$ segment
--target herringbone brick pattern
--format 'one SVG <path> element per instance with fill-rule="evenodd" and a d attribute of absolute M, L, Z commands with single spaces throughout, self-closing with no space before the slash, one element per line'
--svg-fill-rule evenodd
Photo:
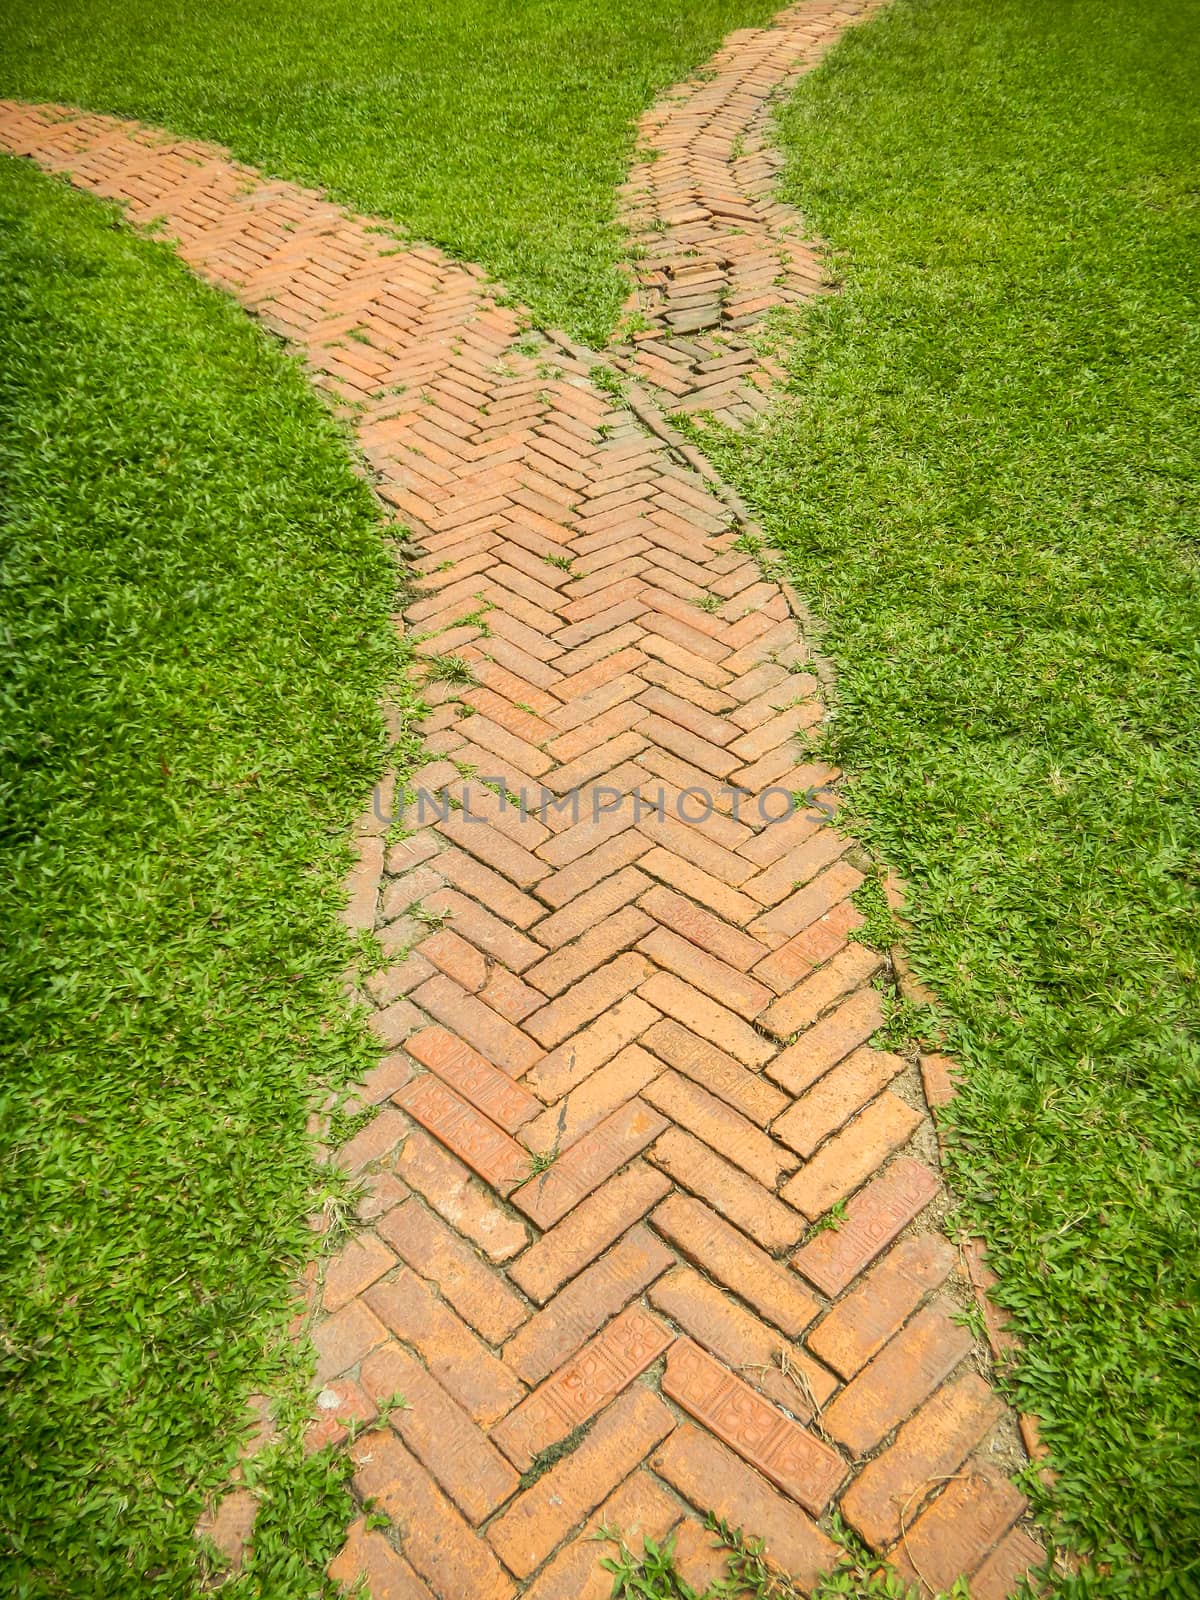
<path fill-rule="evenodd" d="M 621 195 L 621 217 L 631 239 L 631 267 L 635 285 L 625 309 L 634 316 L 626 345 L 613 351 L 619 366 L 654 387 L 667 411 L 711 415 L 726 425 L 737 427 L 767 407 L 769 388 L 783 373 L 775 361 L 751 345 L 750 334 L 771 309 L 813 297 L 827 287 L 827 271 L 797 212 L 777 199 L 773 188 L 783 157 L 768 135 L 774 102 L 805 72 L 813 68 L 844 29 L 880 8 L 887 0 L 805 0 L 782 11 L 769 27 L 733 32 L 703 72 L 662 99 L 639 120 L 638 158 Z"/>
<path fill-rule="evenodd" d="M 366 1573 L 377 1600 L 606 1596 L 595 1530 L 609 1523 L 636 1539 L 677 1529 L 683 1572 L 701 1588 L 717 1569 L 700 1521 L 709 1509 L 767 1541 L 771 1555 L 805 1587 L 839 1555 L 822 1522 L 834 1506 L 866 1542 L 931 1587 L 970 1572 L 979 1600 L 1003 1597 L 1041 1552 L 1022 1525 L 1026 1502 L 1005 1474 L 1022 1459 L 1013 1419 L 988 1385 L 989 1357 L 958 1314 L 970 1284 L 940 1231 L 936 1140 L 913 1063 L 874 1046 L 886 960 L 856 939 L 862 864 L 834 825 L 837 774 L 804 752 L 804 734 L 824 717 L 820 682 L 783 585 L 763 576 L 728 505 L 669 445 L 598 387 L 565 342 L 530 334 L 473 269 L 413 246 L 291 184 L 264 181 L 217 150 L 69 109 L 0 104 L 0 143 L 162 225 L 197 272 L 225 287 L 298 348 L 344 415 L 414 547 L 417 590 L 402 619 L 426 678 L 425 766 L 363 817 L 347 918 L 377 936 L 388 964 L 354 979 L 385 1053 L 360 1097 L 380 1110 L 336 1155 L 362 1181 L 361 1230 L 308 1287 L 319 1386 L 311 1443 L 340 1442 L 400 1393 L 408 1404 L 352 1439 L 356 1492 L 388 1517 L 386 1530 L 356 1521 L 333 1571 L 348 1582 Z M 232 1553 L 253 1519 L 245 1488 L 228 1502 Z"/>

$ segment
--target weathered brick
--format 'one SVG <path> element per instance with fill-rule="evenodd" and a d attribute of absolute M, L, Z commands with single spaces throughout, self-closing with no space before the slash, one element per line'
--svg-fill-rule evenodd
<path fill-rule="evenodd" d="M 641 1307 L 631 1306 L 616 1318 L 492 1430 L 492 1438 L 521 1471 L 527 1470 L 535 1456 L 582 1425 L 647 1368 L 672 1343 L 673 1334 Z"/>
<path fill-rule="evenodd" d="M 674 1264 L 672 1255 L 650 1231 L 640 1224 L 628 1229 L 609 1253 L 580 1273 L 515 1335 L 502 1352 L 505 1361 L 527 1384 L 539 1383 L 563 1363 L 613 1315 Z"/>
<path fill-rule="evenodd" d="M 527 1307 L 496 1273 L 485 1266 L 471 1247 L 415 1199 L 411 1199 L 382 1218 L 377 1229 L 408 1265 L 439 1288 L 440 1293 L 489 1344 L 501 1344 L 526 1320 Z"/>
<path fill-rule="evenodd" d="M 646 1537 L 661 1543 L 679 1516 L 678 1502 L 644 1469 L 638 1469 L 602 1503 L 598 1512 L 586 1523 L 580 1535 L 562 1548 L 524 1592 L 524 1600 L 612 1600 L 613 1574 L 600 1564 L 605 1554 L 615 1554 L 615 1546 L 597 1541 L 601 1528 L 619 1529 L 628 1548 L 636 1555 L 642 1554 Z"/>
<path fill-rule="evenodd" d="M 816 1156 L 783 1186 L 782 1196 L 813 1221 L 847 1195 L 875 1171 L 892 1152 L 905 1144 L 920 1123 L 920 1113 L 890 1092 L 885 1092 L 839 1133 L 826 1142 Z"/>
<path fill-rule="evenodd" d="M 773 1190 L 784 1175 L 795 1167 L 795 1158 L 753 1123 L 741 1116 L 724 1102 L 678 1073 L 668 1070 L 647 1087 L 643 1097 L 679 1126 L 683 1127 L 742 1169 L 767 1189 Z"/>
<path fill-rule="evenodd" d="M 337 1163 L 344 1171 L 353 1173 L 390 1155 L 408 1134 L 411 1124 L 403 1114 L 392 1107 L 384 1107 L 337 1152 Z"/>
<path fill-rule="evenodd" d="M 806 978 L 814 969 L 830 959 L 846 945 L 849 935 L 863 925 L 864 918 L 850 901 L 843 901 L 826 914 L 818 918 L 754 967 L 753 975 L 781 995 Z"/>
<path fill-rule="evenodd" d="M 527 979 L 546 995 L 555 996 L 643 938 L 654 926 L 652 920 L 634 907 L 628 906 L 598 921 L 575 942 L 563 946 L 528 970 Z"/>
<path fill-rule="evenodd" d="M 359 1517 L 350 1526 L 345 1544 L 328 1569 L 329 1577 L 349 1590 L 360 1580 L 365 1579 L 371 1594 L 389 1600 L 434 1600 L 432 1593 L 404 1558 L 394 1550 L 383 1533 L 367 1529 L 365 1518 Z"/>
<path fill-rule="evenodd" d="M 738 927 L 744 927 L 759 911 L 758 903 L 673 851 L 659 845 L 642 854 L 638 864 L 642 870 L 713 911 L 723 920 Z M 643 846 L 647 843 L 643 836 L 641 842 Z"/>
<path fill-rule="evenodd" d="M 396 1265 L 396 1257 L 372 1234 L 362 1234 L 351 1239 L 325 1269 L 322 1304 L 327 1313 L 336 1311 Z"/>
<path fill-rule="evenodd" d="M 425 1283 L 409 1270 L 368 1289 L 365 1299 L 369 1308 L 400 1340 L 418 1350 L 432 1374 L 481 1427 L 490 1426 L 523 1398 L 525 1388 L 450 1308 L 435 1298 Z"/>
<path fill-rule="evenodd" d="M 552 1467 L 508 1508 L 489 1528 L 489 1540 L 508 1568 L 520 1578 L 528 1577 L 552 1551 L 566 1533 L 601 1502 L 676 1426 L 668 1408 L 647 1389 L 636 1385 L 614 1401 L 576 1450 Z"/>
<path fill-rule="evenodd" d="M 850 1378 L 884 1346 L 927 1293 L 940 1286 L 954 1268 L 955 1252 L 940 1234 L 927 1234 L 902 1241 L 840 1302 L 808 1337 L 809 1348 L 845 1378 Z"/>
<path fill-rule="evenodd" d="M 548 948 L 553 949 L 579 937 L 602 920 L 614 914 L 650 887 L 650 880 L 635 867 L 626 867 L 599 882 L 535 925 L 534 936 Z"/>
<path fill-rule="evenodd" d="M 818 1313 L 818 1304 L 791 1273 L 698 1200 L 676 1192 L 661 1202 L 651 1216 L 652 1225 L 677 1251 L 706 1274 L 749 1303 L 758 1314 L 795 1339 Z"/>
<path fill-rule="evenodd" d="M 833 1375 L 688 1266 L 679 1265 L 655 1283 L 648 1294 L 652 1304 L 684 1329 L 692 1338 L 744 1377 L 752 1386 L 806 1421 L 813 1415 L 813 1403 L 823 1405 L 837 1385 Z"/>
<path fill-rule="evenodd" d="M 790 1094 L 798 1096 L 858 1046 L 862 1045 L 884 1023 L 881 997 L 876 990 L 868 988 L 857 992 L 804 1032 L 796 1042 L 779 1053 L 766 1067 L 766 1074 Z"/>
<path fill-rule="evenodd" d="M 945 1308 L 935 1303 L 920 1311 L 851 1382 L 826 1411 L 824 1420 L 827 1431 L 860 1457 L 871 1449 L 880 1439 L 928 1397 L 970 1351 L 973 1339 L 966 1329 L 952 1321 Z"/>
<path fill-rule="evenodd" d="M 656 885 L 647 889 L 639 901 L 640 907 L 667 928 L 741 972 L 745 972 L 763 959 L 767 951 L 759 942 L 684 896 L 661 885 Z"/>
<path fill-rule="evenodd" d="M 541 1060 L 526 1077 L 526 1082 L 545 1101 L 556 1101 L 604 1063 L 636 1039 L 658 1020 L 659 1014 L 637 996 L 629 995 Z"/>
<path fill-rule="evenodd" d="M 673 1020 L 662 1020 L 643 1034 L 640 1044 L 760 1126 L 765 1126 L 788 1105 L 787 1097 L 756 1074 Z"/>
<path fill-rule="evenodd" d="M 662 971 L 655 973 L 641 984 L 638 993 L 648 1003 L 689 1028 L 748 1067 L 761 1068 L 774 1054 L 774 1048 L 744 1020 L 673 975 Z"/>
<path fill-rule="evenodd" d="M 891 1554 L 895 1569 L 909 1582 L 920 1581 L 940 1589 L 949 1587 L 960 1574 L 972 1572 L 1020 1517 L 1027 1505 L 1024 1496 L 1010 1483 L 984 1467 L 973 1467 L 965 1476 L 952 1481 L 919 1518 L 905 1528 L 903 1546 Z"/>
<path fill-rule="evenodd" d="M 971 1574 L 970 1587 L 973 1600 L 1008 1600 L 1028 1572 L 1044 1565 L 1047 1556 L 1041 1546 L 1020 1527 L 1014 1527 L 1008 1532 L 982 1564 Z"/>
<path fill-rule="evenodd" d="M 405 1558 L 443 1600 L 511 1600 L 511 1583 L 486 1542 L 482 1541 L 420 1463 L 395 1435 L 369 1433 L 356 1440 L 351 1453 L 357 1465 L 353 1483 L 361 1497 L 373 1499 L 401 1534 Z"/>
<path fill-rule="evenodd" d="M 378 1347 L 363 1363 L 361 1381 L 379 1406 L 402 1394 L 405 1404 L 390 1411 L 391 1424 L 413 1454 L 434 1477 L 471 1523 L 477 1525 L 515 1492 L 519 1482 L 513 1468 L 466 1413 L 425 1368 L 395 1342 Z"/>
<path fill-rule="evenodd" d="M 601 1183 L 646 1148 L 667 1125 L 664 1119 L 636 1098 L 617 1109 L 563 1153 L 547 1169 L 533 1177 L 511 1194 L 511 1202 L 542 1229 L 551 1227 Z"/>
<path fill-rule="evenodd" d="M 658 926 L 641 940 L 638 948 L 660 966 L 677 975 L 680 979 L 748 1020 L 752 1019 L 771 1001 L 772 993 L 768 988 L 666 928 Z"/>
<path fill-rule="evenodd" d="M 863 945 L 851 944 L 829 962 L 767 1008 L 759 1019 L 763 1028 L 783 1039 L 807 1026 L 846 995 L 865 984 L 882 964 L 883 956 Z"/>
<path fill-rule="evenodd" d="M 521 1137 L 530 1150 L 546 1153 L 558 1148 L 566 1149 L 611 1113 L 641 1091 L 663 1071 L 663 1063 L 634 1044 L 623 1049 L 609 1062 L 594 1072 L 557 1104 L 549 1107 L 523 1130 Z"/>
<path fill-rule="evenodd" d="M 528 1171 L 528 1157 L 523 1147 L 434 1075 L 426 1073 L 400 1091 L 400 1102 L 408 1113 L 447 1146 L 499 1193 L 507 1194 L 523 1181 Z"/>
<path fill-rule="evenodd" d="M 564 1220 L 549 1230 L 510 1267 L 509 1276 L 533 1301 L 542 1304 L 633 1226 L 671 1188 L 668 1178 L 637 1160 L 584 1199 Z"/>
<path fill-rule="evenodd" d="M 357 1365 L 369 1351 L 386 1338 L 386 1328 L 360 1299 L 353 1299 L 332 1315 L 318 1322 L 312 1329 L 311 1338 L 317 1354 L 316 1379 L 323 1383 Z"/>
<path fill-rule="evenodd" d="M 524 1073 L 539 1059 L 541 1052 L 532 1038 L 503 1019 L 474 996 L 467 994 L 443 974 L 429 980 L 414 992 L 414 1000 L 451 1031 L 464 1039 L 489 1060 L 516 1078 Z"/>
<path fill-rule="evenodd" d="M 507 1213 L 472 1177 L 467 1167 L 426 1134 L 421 1130 L 409 1136 L 396 1168 L 407 1184 L 420 1193 L 444 1219 L 470 1239 L 495 1263 L 506 1261 L 523 1249 L 528 1241 L 528 1231 L 520 1221 Z"/>
<path fill-rule="evenodd" d="M 348 1436 L 351 1425 L 370 1423 L 375 1417 L 377 1408 L 367 1392 L 354 1379 L 344 1376 L 327 1382 L 317 1395 L 315 1416 L 305 1429 L 302 1448 L 308 1453 L 339 1443 Z"/>
<path fill-rule="evenodd" d="M 810 1157 L 824 1139 L 841 1127 L 888 1084 L 906 1066 L 902 1058 L 886 1052 L 861 1048 L 826 1074 L 772 1125 L 772 1134 L 803 1156 Z"/>
<path fill-rule="evenodd" d="M 672 1128 L 657 1141 L 649 1158 L 683 1188 L 689 1190 L 746 1233 L 771 1254 L 795 1242 L 804 1226 L 800 1217 L 749 1176 L 717 1155 L 706 1145 L 678 1128 Z"/>
<path fill-rule="evenodd" d="M 838 1564 L 839 1550 L 793 1501 L 780 1494 L 725 1446 L 694 1425 L 682 1424 L 651 1459 L 651 1468 L 703 1514 L 711 1513 L 753 1538 L 763 1539 L 771 1562 L 805 1588 L 811 1588 L 820 1573 L 830 1571 Z"/>
<path fill-rule="evenodd" d="M 423 1030 L 408 1040 L 408 1052 L 504 1130 L 513 1134 L 541 1110 L 541 1104 L 535 1096 L 446 1029 L 434 1026 Z"/>
<path fill-rule="evenodd" d="M 982 1378 L 970 1371 L 939 1389 L 899 1430 L 892 1445 L 866 1465 L 842 1498 L 840 1509 L 846 1518 L 872 1547 L 880 1551 L 900 1537 L 902 1513 L 907 1526 L 914 1521 L 926 1496 L 957 1471 L 1002 1414 L 1004 1406 Z"/>
<path fill-rule="evenodd" d="M 899 1159 L 848 1203 L 845 1216 L 838 1228 L 818 1233 L 791 1258 L 793 1266 L 827 1295 L 836 1296 L 866 1267 L 927 1204 L 937 1191 L 938 1181 L 933 1172 L 915 1160 Z"/>
<path fill-rule="evenodd" d="M 527 1020 L 526 1030 L 547 1049 L 553 1049 L 642 984 L 650 968 L 643 957 L 631 953 L 620 957 L 586 976 Z"/>
<path fill-rule="evenodd" d="M 824 1510 L 846 1473 L 846 1465 L 837 1452 L 810 1434 L 690 1340 L 680 1339 L 669 1350 L 663 1381 L 664 1392 L 794 1500 L 816 1515 Z"/>

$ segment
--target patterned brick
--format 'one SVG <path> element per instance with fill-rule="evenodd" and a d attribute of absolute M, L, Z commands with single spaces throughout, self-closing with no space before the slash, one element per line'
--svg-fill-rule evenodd
<path fill-rule="evenodd" d="M 650 1159 L 682 1187 L 708 1203 L 717 1212 L 738 1227 L 772 1254 L 795 1242 L 803 1228 L 802 1218 L 750 1177 L 721 1158 L 701 1142 L 680 1129 L 671 1129 L 655 1145 Z"/>
<path fill-rule="evenodd" d="M 793 1339 L 818 1315 L 818 1302 L 806 1291 L 796 1277 L 698 1200 L 675 1192 L 656 1207 L 650 1219 L 654 1227 L 683 1257 L 751 1306 L 761 1316 Z M 819 1349 L 815 1351 L 825 1361 L 827 1357 Z"/>
<path fill-rule="evenodd" d="M 528 1158 L 524 1149 L 474 1107 L 459 1097 L 433 1074 L 424 1074 L 401 1091 L 400 1102 L 406 1111 L 432 1133 L 501 1194 L 507 1194 L 523 1180 L 528 1170 Z"/>
<path fill-rule="evenodd" d="M 405 1403 L 390 1412 L 390 1423 L 416 1458 L 423 1464 L 471 1524 L 479 1524 L 518 1489 L 517 1473 L 471 1419 L 424 1367 L 397 1344 L 391 1341 L 373 1351 L 362 1366 L 362 1385 L 380 1406 L 401 1394 Z"/>
<path fill-rule="evenodd" d="M 835 1297 L 861 1272 L 924 1207 L 937 1191 L 938 1183 L 934 1174 L 919 1162 L 903 1159 L 893 1162 L 886 1172 L 867 1186 L 848 1203 L 844 1220 L 837 1227 L 817 1234 L 792 1257 L 792 1265 L 824 1292 Z"/>
<path fill-rule="evenodd" d="M 528 1384 L 538 1384 L 567 1360 L 615 1314 L 674 1264 L 672 1255 L 647 1228 L 637 1225 L 627 1231 L 609 1252 L 578 1275 L 525 1324 L 503 1350 L 504 1361 Z"/>
<path fill-rule="evenodd" d="M 731 1451 L 697 1426 L 681 1424 L 651 1459 L 653 1469 L 704 1515 L 711 1512 L 734 1528 L 755 1529 L 765 1541 L 771 1560 L 806 1588 L 811 1588 L 819 1574 L 837 1566 L 839 1550 L 792 1501 L 777 1492 Z"/>
<path fill-rule="evenodd" d="M 841 1513 L 872 1547 L 881 1551 L 900 1537 L 902 1513 L 908 1526 L 914 1521 L 925 1498 L 954 1473 L 1004 1412 L 1002 1402 L 979 1376 L 969 1372 L 940 1388 L 898 1431 L 894 1442 L 866 1466 L 841 1499 Z"/>
<path fill-rule="evenodd" d="M 571 1528 L 592 1510 L 675 1428 L 674 1418 L 664 1403 L 642 1386 L 635 1386 L 617 1399 L 573 1453 L 557 1463 L 515 1501 L 489 1528 L 489 1540 L 509 1569 L 520 1578 L 529 1577 Z"/>
<path fill-rule="evenodd" d="M 886 1086 L 906 1065 L 902 1059 L 889 1053 L 862 1048 L 820 1079 L 816 1085 L 798 1099 L 772 1126 L 772 1134 L 804 1157 L 810 1157 L 826 1137 L 838 1129 Z"/>
<path fill-rule="evenodd" d="M 956 1254 L 948 1242 L 936 1233 L 903 1240 L 849 1292 L 808 1337 L 809 1348 L 843 1377 L 850 1378 L 889 1340 L 928 1292 L 940 1286 L 953 1269 Z"/>
<path fill-rule="evenodd" d="M 855 1454 L 863 1455 L 936 1389 L 973 1347 L 968 1329 L 954 1322 L 944 1307 L 934 1303 L 918 1313 L 842 1392 L 825 1413 L 825 1429 Z"/>
<path fill-rule="evenodd" d="M 664 1118 L 636 1099 L 618 1108 L 557 1158 L 552 1165 L 512 1192 L 511 1201 L 541 1229 L 549 1228 L 616 1171 L 638 1155 L 668 1126 Z"/>
<path fill-rule="evenodd" d="M 365 1518 L 359 1517 L 350 1525 L 345 1544 L 328 1569 L 330 1578 L 349 1589 L 364 1578 L 372 1595 L 390 1600 L 434 1600 L 432 1593 L 404 1558 L 396 1552 L 382 1532 L 367 1529 Z"/>
<path fill-rule="evenodd" d="M 905 1529 L 903 1543 L 890 1557 L 898 1572 L 910 1582 L 921 1581 L 941 1589 L 949 1586 L 960 1573 L 971 1573 L 1024 1512 L 1026 1500 L 1015 1487 L 986 1468 L 976 1467 L 964 1477 L 951 1482 L 923 1514 Z"/>
<path fill-rule="evenodd" d="M 859 991 L 811 1027 L 792 1045 L 780 1052 L 765 1069 L 768 1076 L 790 1094 L 800 1095 L 841 1060 L 866 1041 L 883 1024 L 882 998 L 873 988 Z"/>
<path fill-rule="evenodd" d="M 650 1289 L 650 1302 L 705 1348 L 774 1401 L 807 1421 L 814 1413 L 813 1401 L 821 1407 L 836 1387 L 836 1380 L 826 1369 L 797 1349 L 688 1266 L 677 1266 Z M 783 1370 L 783 1356 L 797 1375 L 795 1379 Z"/>
<path fill-rule="evenodd" d="M 523 1472 L 536 1455 L 585 1423 L 650 1365 L 672 1343 L 673 1334 L 642 1308 L 634 1305 L 611 1321 L 601 1334 L 586 1345 L 492 1430 L 492 1439 Z"/>
<path fill-rule="evenodd" d="M 700 1038 L 675 1021 L 665 1020 L 652 1026 L 641 1038 L 641 1044 L 661 1059 L 760 1126 L 765 1126 L 788 1106 L 787 1097 L 757 1075 L 707 1041 Z"/>
<path fill-rule="evenodd" d="M 701 1087 L 673 1071 L 667 1071 L 646 1088 L 643 1097 L 672 1121 L 715 1149 L 768 1189 L 774 1189 L 782 1177 L 794 1167 L 796 1158 L 755 1125 Z"/>
<path fill-rule="evenodd" d="M 439 1292 L 490 1345 L 502 1344 L 526 1319 L 528 1308 L 455 1232 L 413 1198 L 389 1212 L 376 1227 L 405 1263 L 438 1288 Z"/>
<path fill-rule="evenodd" d="M 816 1156 L 782 1187 L 783 1197 L 813 1221 L 851 1192 L 882 1164 L 888 1155 L 906 1143 L 920 1122 L 919 1112 L 888 1091 L 870 1104 L 854 1121 L 824 1144 Z"/>

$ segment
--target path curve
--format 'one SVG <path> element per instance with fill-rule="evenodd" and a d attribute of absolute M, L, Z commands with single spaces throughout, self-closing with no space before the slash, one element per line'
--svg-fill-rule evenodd
<path fill-rule="evenodd" d="M 886 959 L 855 940 L 863 864 L 831 821 L 838 776 L 797 744 L 824 716 L 821 683 L 786 585 L 761 570 L 735 504 L 638 391 L 632 408 L 592 380 L 593 358 L 499 303 L 484 275 L 291 183 L 268 181 L 217 149 L 104 116 L 0 102 L 0 147 L 125 205 L 134 223 L 158 223 L 201 277 L 222 286 L 297 349 L 343 416 L 412 545 L 419 590 L 402 623 L 426 672 L 425 764 L 412 780 L 441 810 L 406 797 L 398 835 L 387 784 L 361 825 L 348 919 L 378 937 L 390 964 L 360 981 L 385 1056 L 361 1092 L 380 1112 L 337 1156 L 364 1180 L 363 1228 L 311 1288 L 320 1391 L 310 1443 L 338 1442 L 397 1391 L 410 1406 L 353 1443 L 356 1492 L 387 1514 L 386 1531 L 355 1522 L 333 1572 L 347 1582 L 366 1572 L 377 1600 L 545 1600 L 608 1595 L 592 1533 L 601 1522 L 658 1538 L 676 1528 L 681 1569 L 701 1589 L 716 1569 L 700 1519 L 710 1509 L 757 1536 L 806 1589 L 839 1555 L 821 1524 L 834 1507 L 871 1546 L 932 1585 L 972 1572 L 976 1600 L 998 1600 L 1041 1555 L 1007 1472 L 1023 1462 L 1014 1419 L 988 1385 L 990 1355 L 955 1317 L 970 1275 L 940 1232 L 936 1140 L 916 1065 L 872 1046 Z M 734 37 L 707 83 L 757 127 L 764 93 L 791 74 L 784 26 Z M 255 1509 L 246 1489 L 230 1496 L 215 1529 L 235 1561 Z M 820 8 L 825 41 L 865 7 Z M 772 822 L 780 795 L 813 790 L 813 805 Z"/>

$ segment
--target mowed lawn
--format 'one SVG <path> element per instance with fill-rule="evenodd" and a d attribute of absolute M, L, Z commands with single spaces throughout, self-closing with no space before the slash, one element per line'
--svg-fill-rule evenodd
<path fill-rule="evenodd" d="M 364 1025 L 346 1016 L 339 983 L 350 953 L 338 922 L 347 833 L 384 758 L 378 699 L 396 665 L 390 618 L 397 583 L 374 502 L 352 471 L 346 443 L 298 368 L 229 301 L 195 281 L 165 247 L 134 236 L 109 208 L 5 157 L 0 160 L 0 790 L 0 1138 L 4 1147 L 0 1210 L 0 1587 L 7 1596 L 179 1596 L 193 1591 L 197 1553 L 193 1530 L 206 1493 L 224 1481 L 250 1393 L 268 1391 L 293 1409 L 307 1379 L 286 1331 L 292 1278 L 314 1247 L 304 1219 L 322 1193 L 305 1122 L 316 1095 L 377 1059 Z M 268 1467 L 268 1527 L 245 1594 L 312 1596 L 346 1519 L 335 1471 L 286 1447 Z"/>
<path fill-rule="evenodd" d="M 789 196 L 837 249 L 843 293 L 792 319 L 791 391 L 763 430 L 707 446 L 755 507 L 820 617 L 841 676 L 833 749 L 852 775 L 857 826 L 911 883 L 912 954 L 943 1001 L 949 1043 L 965 1065 L 951 1173 L 970 1220 L 992 1241 L 1007 1303 L 1028 1343 L 1016 1392 L 1041 1417 L 1059 1469 L 1058 1502 L 1071 1540 L 1112 1568 L 1108 1578 L 1064 1584 L 1064 1594 L 1200 1594 L 1200 1098 L 1197 1066 L 1200 808 L 1200 575 L 1198 571 L 1200 10 L 1185 1 L 899 0 L 803 83 L 781 122 Z"/>
<path fill-rule="evenodd" d="M 0 92 L 143 118 L 176 132 L 224 142 L 241 158 L 278 175 L 317 184 L 353 207 L 398 220 L 415 235 L 487 267 L 530 305 L 539 320 L 596 342 L 608 333 L 628 287 L 617 271 L 622 239 L 613 222 L 616 196 L 633 150 L 633 123 L 658 92 L 700 66 L 730 29 L 766 20 L 776 8 L 773 0 L 443 0 L 421 5 L 388 0 L 266 0 L 249 8 L 239 0 L 137 0 L 8 0 L 0 42 Z"/>

